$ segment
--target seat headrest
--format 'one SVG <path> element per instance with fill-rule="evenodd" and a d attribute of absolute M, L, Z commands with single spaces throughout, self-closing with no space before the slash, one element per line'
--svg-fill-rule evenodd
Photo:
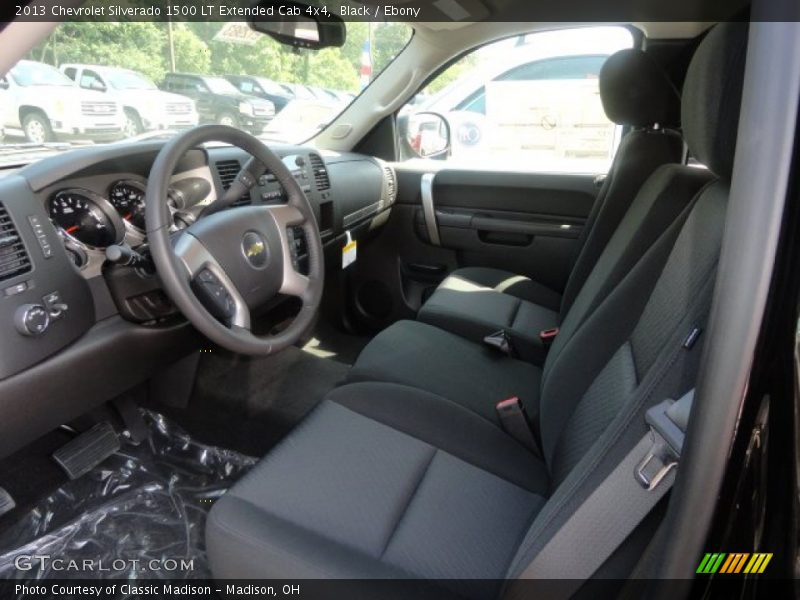
<path fill-rule="evenodd" d="M 684 86 L 681 111 L 684 135 L 690 154 L 721 178 L 730 179 L 732 172 L 742 94 L 748 32 L 748 23 L 731 22 L 717 25 L 707 35 L 698 47 L 688 69 Z"/>
<path fill-rule="evenodd" d="M 677 128 L 680 123 L 680 96 L 666 74 L 646 52 L 636 49 L 625 49 L 615 53 L 606 60 L 599 74 L 599 89 L 604 110 L 609 120 L 617 124 L 638 127 L 650 127 L 657 124 L 662 127 Z"/>

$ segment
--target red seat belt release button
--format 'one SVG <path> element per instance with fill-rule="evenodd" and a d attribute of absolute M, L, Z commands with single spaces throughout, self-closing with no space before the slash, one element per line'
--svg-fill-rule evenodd
<path fill-rule="evenodd" d="M 552 343 L 559 332 L 560 328 L 556 327 L 554 328 L 547 329 L 540 331 L 539 336 L 540 340 L 542 341 L 543 345 L 548 346 Z"/>

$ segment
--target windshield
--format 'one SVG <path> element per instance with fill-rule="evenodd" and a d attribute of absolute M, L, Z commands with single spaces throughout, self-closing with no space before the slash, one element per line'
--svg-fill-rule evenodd
<path fill-rule="evenodd" d="M 238 90 L 227 80 L 219 77 L 205 77 L 203 80 L 211 92 L 221 94 L 237 94 Z"/>
<path fill-rule="evenodd" d="M 11 75 L 16 83 L 21 86 L 67 86 L 71 87 L 75 84 L 62 73 L 50 65 L 25 61 L 20 61 L 11 71 Z"/>
<path fill-rule="evenodd" d="M 152 81 L 137 73 L 128 71 L 111 71 L 106 73 L 106 79 L 113 88 L 120 90 L 147 90 L 158 89 Z"/>
<path fill-rule="evenodd" d="M 9 85 L 0 89 L 0 165 L 21 164 L 20 155 L 39 157 L 79 145 L 115 143 L 126 140 L 166 139 L 183 130 L 200 125 L 220 123 L 237 127 L 267 142 L 298 144 L 306 142 L 337 117 L 408 44 L 414 31 L 406 23 L 348 22 L 345 45 L 315 50 L 293 48 L 254 31 L 243 22 L 138 22 L 68 21 L 59 25 L 50 36 L 38 44 L 10 72 Z M 222 97 L 233 94 L 240 96 L 236 102 Z"/>

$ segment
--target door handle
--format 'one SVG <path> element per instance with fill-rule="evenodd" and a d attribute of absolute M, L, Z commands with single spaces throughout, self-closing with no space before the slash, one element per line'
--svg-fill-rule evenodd
<path fill-rule="evenodd" d="M 424 173 L 421 179 L 421 199 L 423 210 L 423 215 L 429 240 L 433 244 L 437 246 L 441 246 L 441 241 L 437 222 L 433 197 L 433 184 L 436 173 Z"/>

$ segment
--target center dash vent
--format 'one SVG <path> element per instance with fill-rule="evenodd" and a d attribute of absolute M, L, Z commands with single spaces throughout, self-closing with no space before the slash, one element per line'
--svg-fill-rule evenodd
<path fill-rule="evenodd" d="M 4 206 L 0 203 L 0 282 L 22 274 L 31 271 L 31 264 L 29 256 L 15 226 L 10 216 Z"/>
<path fill-rule="evenodd" d="M 330 189 L 330 182 L 328 172 L 323 160 L 319 155 L 311 153 L 310 156 L 310 162 L 317 188 L 318 191 L 324 191 Z"/>
<path fill-rule="evenodd" d="M 230 187 L 241 169 L 241 163 L 237 160 L 222 160 L 215 163 L 215 164 L 223 189 L 227 191 Z M 249 192 L 242 195 L 240 198 L 233 202 L 232 206 L 239 206 L 246 205 L 251 203 L 251 199 Z"/>

